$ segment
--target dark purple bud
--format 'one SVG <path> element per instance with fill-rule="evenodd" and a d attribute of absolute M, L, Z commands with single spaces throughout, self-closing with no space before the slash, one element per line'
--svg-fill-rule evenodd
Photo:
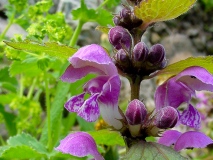
<path fill-rule="evenodd" d="M 123 8 L 120 13 L 120 17 L 126 19 L 130 19 L 131 15 L 131 10 L 128 8 Z"/>
<path fill-rule="evenodd" d="M 140 42 L 136 44 L 133 49 L 133 60 L 137 62 L 143 62 L 147 59 L 149 50 L 148 49 L 148 48 L 144 42 Z"/>
<path fill-rule="evenodd" d="M 131 41 L 131 37 L 128 31 L 122 27 L 121 26 L 118 26 L 111 28 L 108 35 L 109 36 L 109 40 L 110 42 L 117 50 L 122 48 L 122 45 L 126 47 L 128 49 L 130 48 L 132 40 Z"/>
<path fill-rule="evenodd" d="M 158 128 L 163 129 L 171 128 L 175 126 L 178 120 L 178 116 L 179 118 L 177 110 L 173 107 L 168 106 L 166 107 L 165 107 L 161 109 L 156 113 L 155 118 L 155 123 Z"/>
<path fill-rule="evenodd" d="M 114 16 L 113 21 L 116 26 L 119 25 L 120 25 L 120 19 L 122 19 L 118 16 Z"/>
<path fill-rule="evenodd" d="M 162 62 L 165 58 L 165 50 L 163 46 L 164 45 L 158 44 L 153 45 L 150 49 L 149 55 L 148 57 L 148 61 L 152 63 L 153 64 L 158 64 Z"/>
<path fill-rule="evenodd" d="M 140 101 L 137 99 L 135 99 L 131 101 L 128 106 L 125 114 L 127 120 L 130 125 L 134 125 L 141 124 L 143 122 L 147 115 L 147 109 L 146 109 L 144 104 Z"/>
<path fill-rule="evenodd" d="M 121 62 L 119 63 L 124 63 L 129 62 L 129 58 L 127 54 L 124 49 L 120 49 L 120 51 L 119 49 L 115 56 L 117 61 Z"/>

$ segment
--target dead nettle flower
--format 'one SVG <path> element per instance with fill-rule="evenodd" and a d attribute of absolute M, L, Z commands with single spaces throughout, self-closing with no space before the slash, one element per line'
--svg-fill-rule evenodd
<path fill-rule="evenodd" d="M 195 131 L 190 131 L 183 133 L 180 132 L 175 130 L 169 130 L 165 132 L 164 132 L 162 136 L 158 141 L 158 143 L 168 146 L 170 146 L 174 144 L 174 149 L 177 151 L 179 151 L 183 149 L 190 148 L 204 148 L 208 145 L 213 143 L 213 140 L 201 132 Z"/>
<path fill-rule="evenodd" d="M 67 136 L 62 140 L 60 142 L 59 146 L 55 148 L 57 150 L 63 153 L 70 154 L 79 157 L 84 157 L 90 154 L 91 155 L 93 156 L 95 160 L 104 160 L 104 159 L 100 153 L 98 152 L 96 144 L 94 140 L 88 133 L 84 132 L 76 132 L 72 133 Z"/>
<path fill-rule="evenodd" d="M 189 67 L 184 70 L 175 76 L 169 79 L 157 88 L 157 89 L 155 93 L 155 98 L 156 110 L 158 111 L 167 106 L 171 106 L 176 109 L 183 103 L 187 103 L 188 107 L 181 113 L 179 113 L 179 122 L 186 126 L 191 127 L 197 129 L 199 129 L 201 121 L 201 118 L 199 112 L 194 108 L 190 102 L 190 101 L 194 95 L 195 98 L 195 91 L 207 90 L 212 92 L 213 90 L 213 75 L 209 73 L 206 69 L 196 66 L 192 66 L 194 67 Z M 195 144 L 194 139 L 189 139 L 189 141 L 186 140 L 188 144 L 184 147 L 180 147 L 181 149 L 184 148 L 191 146 L 192 147 L 201 148 L 206 146 L 207 144 L 212 143 L 212 139 L 211 142 L 204 134 L 195 132 L 185 132 L 183 138 L 181 138 L 182 134 L 179 138 L 184 139 L 186 139 L 194 134 L 197 138 L 198 139 L 208 139 L 202 143 L 196 143 Z M 180 144 L 179 140 L 177 139 L 176 138 L 175 144 L 176 146 L 176 143 Z M 165 134 L 162 138 L 166 138 L 167 134 Z M 179 150 L 179 146 L 178 149 L 175 150 Z M 181 111 L 176 110 L 179 112 Z M 173 132 L 170 133 L 173 134 Z M 203 144 L 205 143 L 206 145 Z"/>
<path fill-rule="evenodd" d="M 108 124 L 116 129 L 122 128 L 122 124 L 120 121 L 122 117 L 119 111 L 118 104 L 118 98 L 120 91 L 120 79 L 116 67 L 112 61 L 108 54 L 101 46 L 94 44 L 80 48 L 72 57 L 69 58 L 70 64 L 64 73 L 61 77 L 62 80 L 68 82 L 72 83 L 80 79 L 90 73 L 94 73 L 98 75 L 97 77 L 92 79 L 86 83 L 83 87 L 84 90 L 82 94 L 71 97 L 64 105 L 66 109 L 70 112 L 75 112 L 81 117 L 87 121 L 91 122 L 96 121 L 101 113 L 102 117 Z M 91 95 L 87 100 L 84 100 L 85 93 Z"/>

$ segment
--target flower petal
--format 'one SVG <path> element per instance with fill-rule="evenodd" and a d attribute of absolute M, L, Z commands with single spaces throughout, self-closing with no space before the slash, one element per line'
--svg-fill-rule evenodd
<path fill-rule="evenodd" d="M 70 154 L 78 157 L 82 157 L 86 156 L 90 154 L 94 156 L 95 160 L 104 160 L 104 159 L 101 155 L 97 150 L 97 148 L 96 144 L 94 140 L 88 133 L 84 132 L 74 132 L 76 133 L 72 133 L 65 137 L 64 139 L 60 141 L 60 145 L 56 148 L 55 149 L 64 153 Z"/>
<path fill-rule="evenodd" d="M 194 131 L 189 131 L 184 133 L 180 136 L 175 144 L 174 149 L 177 151 L 179 151 L 186 148 L 203 148 L 212 143 L 213 143 L 213 140 L 204 134 L 200 132 Z"/>
<path fill-rule="evenodd" d="M 167 106 L 171 106 L 175 108 L 176 108 L 181 104 L 185 102 L 189 103 L 188 102 L 192 99 L 190 98 L 195 95 L 195 92 L 180 82 L 175 81 L 174 77 L 168 80 L 158 87 L 155 93 L 155 99 L 156 109 L 158 110 L 162 108 L 163 107 Z"/>
<path fill-rule="evenodd" d="M 81 68 L 91 66 L 102 71 L 103 72 L 107 75 L 113 75 L 117 74 L 117 70 L 114 64 L 106 51 L 100 46 L 95 44 L 91 44 L 83 47 L 78 50 L 73 56 L 69 58 L 69 60 L 74 67 L 75 68 Z"/>
<path fill-rule="evenodd" d="M 71 83 L 76 81 L 86 76 L 87 74 L 92 73 L 101 74 L 105 74 L 100 70 L 91 66 L 88 66 L 80 68 L 74 68 L 73 65 L 70 64 L 61 77 L 61 80 L 66 82 L 70 82 Z"/>
<path fill-rule="evenodd" d="M 189 87 L 194 90 L 200 91 L 202 90 L 213 91 L 213 75 L 209 73 L 206 69 L 198 66 L 194 66 L 186 69 L 180 73 L 176 76 L 176 80 L 180 81 L 187 85 Z"/>
<path fill-rule="evenodd" d="M 121 85 L 119 76 L 117 75 L 114 76 L 109 78 L 109 80 L 104 84 L 102 92 L 100 95 L 99 100 L 99 105 L 101 114 L 104 120 L 110 125 L 117 129 L 121 129 L 122 128 L 122 124 L 119 120 L 124 118 L 122 117 L 118 107 L 118 99 L 120 91 L 120 85 Z"/>
<path fill-rule="evenodd" d="M 71 97 L 65 104 L 64 107 L 70 112 L 77 112 L 82 105 L 83 105 L 84 101 L 84 97 L 85 93 L 82 93 L 82 94 L 75 96 Z"/>
<path fill-rule="evenodd" d="M 180 117 L 180 122 L 185 125 L 198 129 L 200 127 L 201 119 L 199 112 L 190 104 L 189 104 L 187 109 L 183 111 L 182 115 Z"/>
<path fill-rule="evenodd" d="M 92 95 L 89 99 L 86 100 L 82 106 L 78 111 L 77 114 L 78 112 L 78 116 L 82 117 L 84 119 L 89 122 L 93 122 L 97 120 L 100 114 L 100 112 L 98 104 L 97 99 L 99 95 L 100 94 L 96 94 Z"/>
<path fill-rule="evenodd" d="M 167 130 L 169 131 L 165 131 L 158 141 L 159 144 L 162 144 L 166 146 L 172 146 L 170 145 L 175 144 L 178 139 L 181 135 L 182 133 L 178 131 L 174 130 Z"/>
<path fill-rule="evenodd" d="M 85 84 L 83 88 L 84 88 L 84 91 L 92 95 L 93 94 L 97 93 L 101 93 L 104 85 L 109 79 L 111 77 L 107 76 L 99 76 L 97 77 L 92 79 Z"/>

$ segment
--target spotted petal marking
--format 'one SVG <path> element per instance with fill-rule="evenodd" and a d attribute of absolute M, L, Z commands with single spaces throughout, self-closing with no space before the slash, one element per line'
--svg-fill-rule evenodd
<path fill-rule="evenodd" d="M 180 122 L 185 125 L 195 128 L 199 128 L 200 127 L 201 119 L 199 112 L 190 104 L 189 105 L 187 109 L 183 111 L 182 115 L 180 117 Z"/>
<path fill-rule="evenodd" d="M 84 101 L 84 97 L 85 93 L 83 93 L 72 97 L 65 103 L 64 107 L 70 112 L 78 112 L 79 108 L 83 105 Z"/>
<path fill-rule="evenodd" d="M 97 100 L 99 95 L 100 94 L 96 94 L 92 95 L 89 99 L 87 99 L 79 110 L 78 112 L 78 116 L 82 117 L 84 119 L 89 122 L 93 122 L 97 120 L 100 114 L 100 110 L 99 109 Z"/>

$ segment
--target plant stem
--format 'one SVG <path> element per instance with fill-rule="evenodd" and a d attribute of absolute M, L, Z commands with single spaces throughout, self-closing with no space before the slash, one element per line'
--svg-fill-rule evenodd
<path fill-rule="evenodd" d="M 96 9 L 97 10 L 98 10 L 108 3 L 109 0 L 106 0 L 102 2 Z"/>
<path fill-rule="evenodd" d="M 31 99 L 35 86 L 35 85 L 37 81 L 37 76 L 33 81 L 28 93 L 27 96 L 28 99 Z"/>
<path fill-rule="evenodd" d="M 140 76 L 136 76 L 135 78 L 130 80 L 131 94 L 131 100 L 138 99 L 139 99 L 140 88 L 141 78 Z"/>
<path fill-rule="evenodd" d="M 73 47 L 76 43 L 81 32 L 83 26 L 85 22 L 80 20 L 79 21 L 78 26 L 76 28 L 72 37 L 70 41 L 69 46 Z"/>
<path fill-rule="evenodd" d="M 0 41 L 4 38 L 7 32 L 13 23 L 14 21 L 15 13 L 15 11 L 12 15 L 10 20 L 6 27 L 0 36 Z"/>
<path fill-rule="evenodd" d="M 51 132 L 52 134 L 51 128 L 51 124 L 50 109 L 50 101 L 49 86 L 49 80 L 47 76 L 47 73 L 44 73 L 44 77 L 45 89 L 45 96 L 46 106 L 47 116 L 48 132 L 48 150 L 51 151 L 52 147 L 52 137 Z"/>
<path fill-rule="evenodd" d="M 24 88 L 23 83 L 23 77 L 21 73 L 20 76 L 20 81 L 19 94 L 21 98 L 23 95 Z"/>

